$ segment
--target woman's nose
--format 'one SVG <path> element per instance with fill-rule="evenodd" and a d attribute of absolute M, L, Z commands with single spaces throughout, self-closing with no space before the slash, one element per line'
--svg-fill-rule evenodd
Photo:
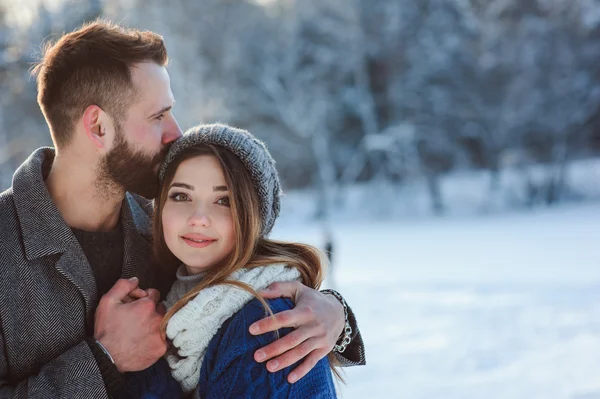
<path fill-rule="evenodd" d="M 199 226 L 206 227 L 210 226 L 210 219 L 208 214 L 201 208 L 197 208 L 194 212 L 190 217 L 188 221 L 190 226 Z"/>

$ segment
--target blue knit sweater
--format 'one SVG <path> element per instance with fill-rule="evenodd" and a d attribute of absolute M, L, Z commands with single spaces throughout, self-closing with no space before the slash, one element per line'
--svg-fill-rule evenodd
<path fill-rule="evenodd" d="M 277 336 L 273 332 L 257 336 L 251 335 L 248 330 L 252 323 L 265 317 L 265 311 L 259 300 L 255 299 L 248 303 L 238 312 L 225 322 L 210 342 L 203 360 L 197 392 L 202 399 L 227 398 L 298 398 L 317 398 L 321 399 L 336 398 L 335 389 L 328 359 L 324 358 L 304 377 L 292 385 L 287 382 L 287 376 L 297 364 L 274 373 L 267 371 L 265 364 L 257 363 L 253 357 L 255 351 L 276 340 Z M 180 386 L 171 376 L 168 364 L 162 359 L 149 369 L 127 375 L 127 385 L 122 397 L 143 399 L 174 398 L 184 398 Z M 274 313 L 292 309 L 294 304 L 288 299 L 280 298 L 267 301 Z M 284 336 L 293 330 L 288 328 L 279 331 L 279 335 Z"/>

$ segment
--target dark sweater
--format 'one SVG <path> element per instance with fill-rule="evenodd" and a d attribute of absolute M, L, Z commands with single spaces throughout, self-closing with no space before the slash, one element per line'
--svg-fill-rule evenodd
<path fill-rule="evenodd" d="M 91 267 L 96 283 L 99 300 L 111 288 L 121 276 L 124 250 L 124 240 L 123 231 L 120 221 L 114 229 L 108 232 L 90 232 L 73 228 L 71 228 L 80 245 Z"/>

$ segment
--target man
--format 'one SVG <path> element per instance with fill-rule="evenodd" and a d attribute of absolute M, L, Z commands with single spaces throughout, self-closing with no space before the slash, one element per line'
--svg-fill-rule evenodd
<path fill-rule="evenodd" d="M 157 186 L 156 172 L 169 144 L 181 136 L 181 131 L 171 112 L 174 101 L 166 66 L 167 54 L 162 38 L 154 33 L 125 29 L 107 22 L 98 21 L 66 35 L 48 49 L 34 71 L 37 76 L 38 102 L 48 124 L 55 148 L 43 148 L 34 152 L 15 173 L 12 187 L 0 195 L 1 248 L 0 271 L 0 398 L 104 398 L 115 395 L 122 383 L 123 373 L 145 369 L 157 361 L 167 349 L 158 331 L 164 310 L 157 306 L 161 295 L 157 287 L 165 293 L 171 282 L 157 280 L 151 262 L 151 203 L 146 199 L 154 196 Z M 338 359 L 344 364 L 364 364 L 364 348 L 352 314 L 339 294 L 326 295 L 294 283 L 272 286 L 266 297 L 289 296 L 296 299 L 296 308 L 251 326 L 251 333 L 260 334 L 286 326 L 297 327 L 294 332 L 255 353 L 255 358 L 272 372 L 301 360 L 289 382 L 305 375 L 316 362 L 336 347 Z"/>

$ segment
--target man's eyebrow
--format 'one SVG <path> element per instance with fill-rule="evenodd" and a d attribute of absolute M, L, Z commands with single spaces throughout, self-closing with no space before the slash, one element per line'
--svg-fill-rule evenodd
<path fill-rule="evenodd" d="M 172 108 L 172 106 L 166 106 L 159 111 L 151 115 L 149 118 L 150 119 L 154 118 L 162 114 L 163 113 L 170 111 Z"/>
<path fill-rule="evenodd" d="M 185 188 L 191 191 L 193 191 L 196 189 L 192 186 L 184 183 L 175 182 L 171 184 L 169 188 L 178 187 Z"/>
<path fill-rule="evenodd" d="M 213 189 L 213 191 L 217 192 L 228 191 L 228 190 L 227 186 L 214 186 Z"/>

